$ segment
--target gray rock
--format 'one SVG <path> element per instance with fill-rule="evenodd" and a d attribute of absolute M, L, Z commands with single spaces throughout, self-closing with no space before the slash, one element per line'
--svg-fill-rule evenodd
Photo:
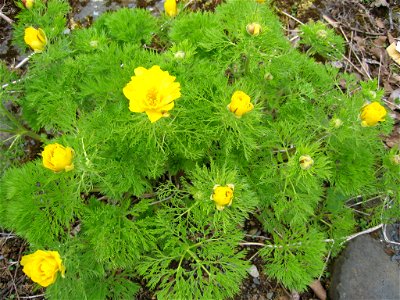
<path fill-rule="evenodd" d="M 253 265 L 246 271 L 254 278 L 260 277 L 259 276 L 259 272 L 256 266 L 254 265 Z"/>
<path fill-rule="evenodd" d="M 273 292 L 268 292 L 267 295 L 267 299 L 269 299 L 269 300 L 273 298 L 274 294 Z"/>
<path fill-rule="evenodd" d="M 400 269 L 397 262 L 392 262 L 390 257 L 383 251 L 383 245 L 378 241 L 367 235 L 363 235 L 349 242 L 347 247 L 335 262 L 334 266 L 329 294 L 331 300 L 359 300 L 363 299 L 374 300 L 400 300 Z"/>

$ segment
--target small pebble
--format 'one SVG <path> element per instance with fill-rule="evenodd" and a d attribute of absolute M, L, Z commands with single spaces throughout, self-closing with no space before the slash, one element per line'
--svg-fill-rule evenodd
<path fill-rule="evenodd" d="M 333 61 L 332 63 L 331 61 L 331 65 L 335 68 L 338 68 L 339 69 L 343 67 L 343 64 L 339 61 Z"/>
<path fill-rule="evenodd" d="M 273 292 L 269 292 L 268 294 L 267 292 L 267 299 L 272 299 L 274 295 L 274 293 Z"/>
<path fill-rule="evenodd" d="M 259 285 L 260 284 L 260 280 L 257 278 L 253 278 L 253 280 L 254 284 Z"/>
<path fill-rule="evenodd" d="M 252 265 L 247 271 L 251 276 L 255 278 L 259 277 L 259 272 L 256 266 L 254 265 Z"/>

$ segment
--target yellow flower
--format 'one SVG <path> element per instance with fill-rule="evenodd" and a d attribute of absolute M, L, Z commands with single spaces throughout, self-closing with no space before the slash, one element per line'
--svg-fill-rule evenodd
<path fill-rule="evenodd" d="M 254 23 L 249 24 L 246 26 L 246 30 L 250 35 L 254 36 L 258 36 L 260 34 L 261 30 L 261 25 L 257 23 L 253 22 Z"/>
<path fill-rule="evenodd" d="M 180 89 L 180 83 L 174 82 L 176 77 L 169 75 L 168 71 L 162 71 L 159 66 L 155 65 L 148 69 L 141 67 L 139 67 L 134 70 L 135 76 L 131 77 L 131 81 L 123 88 L 123 93 L 129 100 L 129 111 L 141 113 L 145 111 L 152 124 L 162 117 L 169 117 L 168 111 L 174 108 L 174 100 L 181 96 Z"/>
<path fill-rule="evenodd" d="M 165 12 L 168 16 L 173 17 L 177 15 L 177 5 L 176 0 L 165 0 L 164 4 L 164 8 Z"/>
<path fill-rule="evenodd" d="M 55 172 L 64 171 L 62 170 L 69 171 L 75 168 L 72 162 L 73 156 L 73 149 L 69 147 L 65 147 L 57 143 L 50 144 L 45 147 L 42 153 L 43 162 L 43 166 Z"/>
<path fill-rule="evenodd" d="M 213 189 L 213 192 L 210 198 L 210 199 L 214 201 L 216 205 L 216 208 L 221 211 L 226 207 L 224 206 L 230 206 L 232 203 L 233 197 L 234 185 L 232 184 L 228 184 L 225 186 L 215 185 Z"/>
<path fill-rule="evenodd" d="M 385 109 L 382 105 L 377 102 L 372 102 L 372 103 L 365 105 L 362 107 L 360 117 L 362 121 L 361 124 L 364 127 L 377 125 L 379 121 L 384 121 L 387 113 Z"/>
<path fill-rule="evenodd" d="M 227 106 L 230 111 L 235 114 L 238 118 L 242 117 L 242 115 L 252 110 L 253 110 L 254 107 L 252 103 L 250 103 L 250 98 L 247 94 L 242 91 L 235 91 L 231 98 L 231 103 Z"/>
<path fill-rule="evenodd" d="M 256 0 L 257 3 L 262 4 L 266 2 L 266 0 Z"/>
<path fill-rule="evenodd" d="M 31 47 L 35 52 L 42 52 L 44 49 L 47 43 L 47 39 L 44 31 L 40 28 L 36 29 L 33 27 L 27 27 L 29 28 L 25 28 L 25 32 L 24 39 L 25 43 Z"/>
<path fill-rule="evenodd" d="M 314 160 L 308 155 L 302 155 L 301 157 L 300 155 L 299 161 L 301 169 L 306 170 L 310 168 L 314 163 Z"/>
<path fill-rule="evenodd" d="M 23 256 L 20 263 L 23 267 L 23 272 L 33 281 L 44 287 L 48 286 L 56 281 L 58 270 L 64 278 L 65 268 L 62 263 L 61 257 L 57 251 L 49 251 L 37 250 L 35 253 Z"/>
<path fill-rule="evenodd" d="M 35 0 L 22 0 L 22 2 L 27 9 L 31 9 L 33 7 L 34 1 Z"/>

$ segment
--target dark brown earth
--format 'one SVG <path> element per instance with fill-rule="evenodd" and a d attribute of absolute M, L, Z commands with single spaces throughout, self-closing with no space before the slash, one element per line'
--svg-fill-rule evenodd
<path fill-rule="evenodd" d="M 19 299 L 24 296 L 39 295 L 44 293 L 44 289 L 36 289 L 36 287 L 24 274 L 21 267 L 18 262 L 19 262 L 24 252 L 29 248 L 25 241 L 10 233 L 2 232 L 0 234 L 0 299 Z M 40 295 L 39 297 L 35 299 L 40 299 Z"/>
<path fill-rule="evenodd" d="M 343 36 L 347 42 L 347 49 L 346 58 L 337 62 L 342 71 L 353 73 L 362 80 L 367 80 L 371 78 L 378 78 L 380 86 L 385 90 L 385 101 L 395 119 L 395 129 L 391 135 L 382 138 L 389 148 L 400 147 L 400 131 L 399 127 L 400 113 L 400 106 L 396 99 L 396 93 L 400 94 L 400 67 L 393 62 L 385 50 L 388 45 L 399 40 L 400 26 L 400 1 L 394 0 L 343 0 L 339 1 L 323 0 L 274 0 L 273 4 L 284 25 L 288 36 L 295 39 L 298 25 L 302 22 L 321 20 L 335 29 L 337 33 Z M 22 254 L 29 248 L 25 241 L 5 231 L 0 230 L 0 299 L 43 299 L 44 289 L 38 289 L 23 273 L 18 263 Z M 243 282 L 240 293 L 233 299 L 237 300 L 296 299 L 318 299 L 311 289 L 307 292 L 300 294 L 287 290 L 279 284 L 263 275 L 263 262 L 257 254 L 257 249 L 249 246 L 247 258 L 259 269 L 260 277 L 256 279 L 250 276 Z M 12 26 L 0 18 L 0 57 L 10 68 L 20 61 L 18 50 L 11 45 Z M 147 8 L 157 15 L 162 7 L 162 0 L 111 0 L 105 3 L 105 9 L 116 9 L 123 6 Z M 22 162 L 28 161 L 35 158 L 40 150 L 40 144 L 27 137 L 22 144 L 23 150 L 17 158 Z M 91 17 L 78 21 L 76 17 L 88 4 L 90 0 L 70 0 L 73 10 L 70 16 L 70 24 L 89 25 L 92 21 Z M 254 237 L 250 235 L 266 236 L 257 220 L 248 220 L 245 228 L 248 232 L 247 241 L 252 242 L 263 242 L 260 238 Z M 212 10 L 223 0 L 191 0 L 189 5 L 190 9 L 195 10 L 201 9 Z M 0 11 L 12 20 L 19 10 L 12 0 L 0 0 Z M 137 296 L 140 300 L 155 299 L 152 293 L 145 288 L 145 282 L 141 282 L 142 288 Z M 321 281 L 324 288 L 329 288 L 329 278 L 322 277 Z M 2 143 L 1 147 L 8 147 L 8 143 Z"/>

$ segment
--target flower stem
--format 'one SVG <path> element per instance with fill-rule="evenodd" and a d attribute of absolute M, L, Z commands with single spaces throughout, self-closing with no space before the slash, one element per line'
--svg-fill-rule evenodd
<path fill-rule="evenodd" d="M 32 131 L 25 128 L 11 112 L 10 113 L 3 103 L 2 108 L 2 109 L 7 118 L 16 126 L 15 130 L 3 129 L 0 128 L 0 131 L 11 133 L 15 133 L 17 135 L 25 135 L 30 137 L 36 140 L 43 142 L 46 140 L 38 134 Z"/>
<path fill-rule="evenodd" d="M 16 69 L 17 69 L 21 67 L 27 62 L 28 62 L 31 57 L 36 53 L 34 52 L 30 54 L 26 57 L 13 68 Z"/>

